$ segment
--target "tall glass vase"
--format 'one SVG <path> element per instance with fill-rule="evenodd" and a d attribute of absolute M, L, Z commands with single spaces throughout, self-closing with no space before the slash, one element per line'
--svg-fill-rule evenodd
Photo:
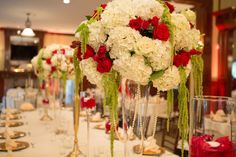
<path fill-rule="evenodd" d="M 122 130 L 123 132 L 121 137 L 119 137 L 119 140 L 122 140 L 124 144 L 124 152 L 123 157 L 133 156 L 127 152 L 130 152 L 130 150 L 138 147 L 138 150 L 136 149 L 135 153 L 140 156 L 142 156 L 143 145 L 143 141 L 146 139 L 147 121 L 148 121 L 147 112 L 149 96 L 149 86 L 142 86 L 138 84 L 133 81 L 122 79 L 121 84 L 121 98 L 122 120 Z M 139 139 L 140 142 L 137 144 L 132 146 L 130 145 L 131 141 L 135 139 Z M 119 133 L 118 136 L 120 135 Z"/>
<path fill-rule="evenodd" d="M 54 119 L 49 115 L 48 111 L 49 105 L 50 107 L 49 102 L 49 91 L 50 85 L 49 87 L 49 82 L 43 82 L 42 86 L 43 92 L 43 98 L 42 103 L 44 108 L 44 112 L 42 117 L 39 119 L 42 121 L 50 121 Z"/>
<path fill-rule="evenodd" d="M 192 126 L 192 130 L 190 130 L 192 133 L 190 139 L 189 137 L 190 143 L 190 157 L 224 157 L 236 157 L 236 100 L 228 97 L 214 96 L 204 96 L 202 97 L 197 97 L 193 98 L 193 105 L 191 108 L 193 115 L 190 115 Z"/>

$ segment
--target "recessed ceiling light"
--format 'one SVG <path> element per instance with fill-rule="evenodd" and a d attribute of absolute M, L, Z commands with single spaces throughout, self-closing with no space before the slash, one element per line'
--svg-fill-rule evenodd
<path fill-rule="evenodd" d="M 69 4 L 70 2 L 70 0 L 63 0 L 64 5 L 65 4 Z"/>

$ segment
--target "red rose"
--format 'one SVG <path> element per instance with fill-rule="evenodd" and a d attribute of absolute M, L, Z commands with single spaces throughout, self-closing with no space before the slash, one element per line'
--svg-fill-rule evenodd
<path fill-rule="evenodd" d="M 52 73 L 56 71 L 56 67 L 54 65 L 53 67 L 52 65 L 51 70 Z"/>
<path fill-rule="evenodd" d="M 111 125 L 110 121 L 107 121 L 105 125 L 105 131 L 107 135 L 110 131 Z"/>
<path fill-rule="evenodd" d="M 92 57 L 96 54 L 95 53 L 92 47 L 88 45 L 87 44 L 86 52 L 84 54 L 83 58 L 86 59 L 90 57 Z"/>
<path fill-rule="evenodd" d="M 51 53 L 53 53 L 53 55 L 57 54 L 57 50 L 55 50 Z"/>
<path fill-rule="evenodd" d="M 50 65 L 51 63 L 51 58 L 47 58 L 46 61 L 46 63 Z"/>
<path fill-rule="evenodd" d="M 131 19 L 129 23 L 129 25 L 131 28 L 136 30 L 140 30 L 142 25 L 142 20 L 140 17 L 136 19 Z"/>
<path fill-rule="evenodd" d="M 168 27 L 163 23 L 164 24 L 159 24 L 158 26 L 154 28 L 153 37 L 154 39 L 158 39 L 163 41 L 167 41 L 169 39 L 169 35 L 170 36 Z"/>
<path fill-rule="evenodd" d="M 189 52 L 191 56 L 194 55 L 201 55 L 202 53 L 201 52 L 194 49 L 190 50 Z"/>
<path fill-rule="evenodd" d="M 98 55 L 94 55 L 93 58 L 94 61 L 98 62 L 99 58 Z"/>
<path fill-rule="evenodd" d="M 104 58 L 98 61 L 97 70 L 98 72 L 103 73 L 109 72 L 111 70 L 112 64 L 111 60 L 108 58 Z"/>
<path fill-rule="evenodd" d="M 155 27 L 157 27 L 159 23 L 159 18 L 156 16 L 154 16 L 151 20 L 152 25 Z"/>
<path fill-rule="evenodd" d="M 149 21 L 145 20 L 142 20 L 142 23 L 141 28 L 143 29 L 147 29 L 149 26 Z"/>
<path fill-rule="evenodd" d="M 65 54 L 65 49 L 62 49 L 60 50 L 62 54 Z"/>
<path fill-rule="evenodd" d="M 80 46 L 80 42 L 78 41 L 72 41 L 72 44 L 69 46 L 74 49 L 75 48 L 79 47 Z"/>
<path fill-rule="evenodd" d="M 187 65 L 189 62 L 190 58 L 190 54 L 187 52 L 182 52 L 184 53 L 180 53 L 174 56 L 174 60 L 173 64 L 177 67 L 182 66 L 187 66 Z"/>
<path fill-rule="evenodd" d="M 104 10 L 107 6 L 107 4 L 101 4 L 100 8 L 101 6 Z"/>
<path fill-rule="evenodd" d="M 107 56 L 106 55 L 107 50 L 105 45 L 101 45 L 103 46 L 100 46 L 98 52 L 98 56 L 99 58 L 103 58 Z"/>
<path fill-rule="evenodd" d="M 170 13 L 172 13 L 175 9 L 175 8 L 171 3 L 167 2 L 165 2 L 165 3 L 169 9 Z"/>
<path fill-rule="evenodd" d="M 94 98 L 91 98 L 86 101 L 84 101 L 84 97 L 82 97 L 81 100 L 81 107 L 84 108 L 90 108 L 90 109 L 96 106 L 96 103 Z"/>
<path fill-rule="evenodd" d="M 82 59 L 82 58 L 81 54 L 82 56 L 81 49 L 79 46 L 77 49 L 77 54 L 76 52 L 77 58 L 77 59 L 81 61 Z"/>

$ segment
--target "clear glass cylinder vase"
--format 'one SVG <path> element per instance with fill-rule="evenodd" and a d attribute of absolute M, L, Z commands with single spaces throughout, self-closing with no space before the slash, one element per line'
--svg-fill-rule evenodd
<path fill-rule="evenodd" d="M 133 81 L 124 79 L 122 79 L 122 82 L 120 88 L 120 102 L 121 120 L 122 124 L 118 126 L 120 126 L 121 127 L 116 130 L 116 138 L 123 142 L 124 144 L 124 152 L 123 157 L 133 156 L 137 155 L 138 156 L 142 156 L 143 141 L 146 139 L 146 134 L 149 117 L 145 114 L 147 114 L 148 103 L 149 93 L 150 88 L 147 84 L 147 86 L 142 86 Z M 133 151 L 129 150 L 133 148 Z"/>
<path fill-rule="evenodd" d="M 190 157 L 235 157 L 236 155 L 236 100 L 228 97 L 214 96 L 204 96 L 198 97 L 193 98 L 193 104 L 190 108 L 191 112 L 190 117 L 190 136 L 189 140 L 190 146 Z"/>

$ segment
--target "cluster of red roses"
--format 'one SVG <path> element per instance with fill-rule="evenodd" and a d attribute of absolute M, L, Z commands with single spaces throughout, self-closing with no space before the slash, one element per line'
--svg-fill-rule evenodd
<path fill-rule="evenodd" d="M 91 46 L 87 45 L 86 52 L 82 55 L 80 43 L 79 41 L 73 41 L 71 47 L 72 48 L 77 48 L 77 56 L 78 60 L 87 59 L 91 57 L 93 58 L 93 60 L 97 62 L 97 71 L 101 73 L 105 73 L 110 71 L 112 66 L 112 61 L 109 56 L 107 52 L 107 49 L 105 45 L 101 45 L 98 50 L 97 55 L 94 50 Z"/>
<path fill-rule="evenodd" d="M 174 60 L 173 63 L 176 67 L 185 66 L 183 67 L 187 66 L 187 63 L 188 65 L 190 58 L 191 60 L 191 56 L 195 55 L 199 55 L 202 53 L 194 49 L 193 49 L 188 52 L 184 50 L 179 51 L 177 55 L 174 56 Z"/>
<path fill-rule="evenodd" d="M 166 24 L 162 23 L 159 23 L 159 19 L 160 20 L 157 16 L 154 16 L 152 19 L 148 20 L 144 20 L 140 17 L 139 17 L 135 19 L 131 19 L 129 23 L 129 25 L 131 28 L 141 32 L 141 34 L 152 38 L 154 39 L 158 39 L 163 41 L 167 41 L 169 39 L 170 33 L 169 35 L 169 30 Z M 151 36 L 147 35 L 150 34 Z"/>
<path fill-rule="evenodd" d="M 91 109 L 96 106 L 96 103 L 94 98 L 91 98 L 86 101 L 85 102 L 84 97 L 82 97 L 81 100 L 81 107 L 84 108 L 90 108 Z"/>
<path fill-rule="evenodd" d="M 145 20 L 140 17 L 139 17 L 135 19 L 131 19 L 129 23 L 129 25 L 131 28 L 136 30 L 140 32 L 142 35 L 150 37 L 154 39 L 158 39 L 163 41 L 167 41 L 168 40 L 170 35 L 168 27 L 165 23 L 159 23 L 160 20 L 161 19 L 156 16 L 155 15 L 152 19 L 146 20 Z M 167 2 L 166 1 L 166 5 L 169 9 L 169 10 L 171 14 L 174 10 L 174 6 Z"/>

